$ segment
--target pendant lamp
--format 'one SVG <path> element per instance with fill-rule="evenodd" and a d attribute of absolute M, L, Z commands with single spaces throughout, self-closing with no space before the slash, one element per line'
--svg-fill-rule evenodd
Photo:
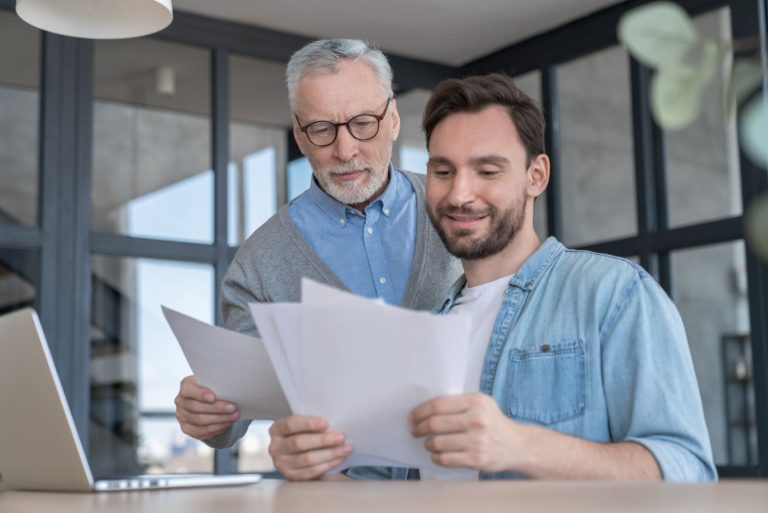
<path fill-rule="evenodd" d="M 16 13 L 27 23 L 45 31 L 68 36 L 93 39 L 112 39 L 138 37 L 159 31 L 171 23 L 173 16 L 171 0 L 16 0 Z"/>

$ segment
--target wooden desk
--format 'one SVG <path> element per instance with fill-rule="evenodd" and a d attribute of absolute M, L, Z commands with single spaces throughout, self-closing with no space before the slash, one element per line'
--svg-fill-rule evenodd
<path fill-rule="evenodd" d="M 641 512 L 707 513 L 714 512 L 741 513 L 768 513 L 768 481 L 727 481 L 717 484 L 688 485 L 550 482 L 369 482 L 285 483 L 273 480 L 267 480 L 259 484 L 244 487 L 89 494 L 72 494 L 25 492 L 0 492 L 0 513 L 93 513 L 98 512 L 121 513 L 253 513 L 264 512 L 287 513 L 398 513 L 402 512 L 469 513 L 488 511 L 511 511 L 523 513 L 556 512 L 560 513 Z"/>

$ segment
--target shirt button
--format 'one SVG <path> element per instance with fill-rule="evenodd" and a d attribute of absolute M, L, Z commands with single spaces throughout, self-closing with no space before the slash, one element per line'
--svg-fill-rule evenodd
<path fill-rule="evenodd" d="M 340 224 L 343 225 L 347 222 L 346 221 L 344 218 L 340 218 L 342 219 L 339 219 Z"/>
<path fill-rule="evenodd" d="M 388 208 L 384 208 L 383 211 L 383 212 L 385 215 L 389 215 L 390 212 Z"/>
<path fill-rule="evenodd" d="M 551 347 L 549 344 L 543 344 L 541 347 L 541 352 L 545 352 L 545 353 L 550 351 Z"/>
<path fill-rule="evenodd" d="M 380 276 L 379 281 L 381 284 L 385 284 L 387 280 L 386 279 L 385 277 L 381 277 Z"/>
<path fill-rule="evenodd" d="M 367 230 L 368 234 L 373 234 L 373 229 L 372 227 L 368 227 Z"/>

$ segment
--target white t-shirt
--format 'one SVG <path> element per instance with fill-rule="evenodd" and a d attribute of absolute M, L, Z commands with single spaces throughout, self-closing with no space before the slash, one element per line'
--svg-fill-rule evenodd
<path fill-rule="evenodd" d="M 505 291 L 513 274 L 499 279 L 474 287 L 465 287 L 455 301 L 448 315 L 457 314 L 468 315 L 472 321 L 471 336 L 469 344 L 466 380 L 464 391 L 469 392 L 479 392 L 482 369 L 487 348 L 498 312 L 503 301 Z M 421 480 L 475 480 L 479 479 L 479 473 L 471 469 L 435 468 L 420 468 Z"/>
<path fill-rule="evenodd" d="M 457 314 L 468 315 L 472 321 L 471 339 L 469 344 L 467 374 L 466 373 L 465 392 L 479 392 L 481 374 L 485 356 L 497 315 L 503 301 L 505 291 L 513 275 L 511 275 L 474 287 L 464 287 L 456 300 L 448 315 Z"/>

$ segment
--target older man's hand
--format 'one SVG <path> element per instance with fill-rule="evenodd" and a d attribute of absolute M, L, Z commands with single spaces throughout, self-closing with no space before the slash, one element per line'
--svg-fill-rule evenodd
<path fill-rule="evenodd" d="M 211 390 L 198 384 L 193 376 L 187 376 L 181 381 L 180 390 L 175 400 L 176 410 L 176 417 L 180 425 L 182 432 L 194 438 L 201 440 L 207 439 L 224 432 L 239 418 L 239 412 L 236 405 L 228 401 L 218 400 Z"/>

